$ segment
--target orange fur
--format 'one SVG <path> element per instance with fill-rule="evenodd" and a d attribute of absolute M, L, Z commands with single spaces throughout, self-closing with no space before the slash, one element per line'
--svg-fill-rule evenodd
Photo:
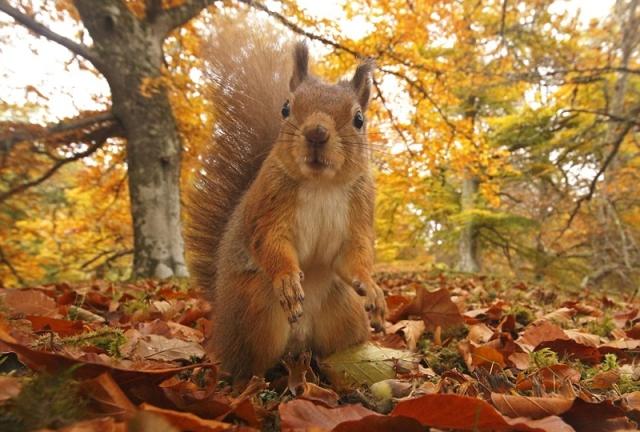
<path fill-rule="evenodd" d="M 298 353 L 310 349 L 322 356 L 367 340 L 370 324 L 379 327 L 385 314 L 384 297 L 372 278 L 374 232 L 373 226 L 374 186 L 369 170 L 369 151 L 366 140 L 366 127 L 356 120 L 363 117 L 369 97 L 371 64 L 367 62 L 358 68 L 352 80 L 332 85 L 323 82 L 309 73 L 307 47 L 298 43 L 294 51 L 292 73 L 288 79 L 282 72 L 283 61 L 271 61 L 270 57 L 279 58 L 281 50 L 274 41 L 271 45 L 261 40 L 248 40 L 250 54 L 241 65 L 235 59 L 224 60 L 224 53 L 216 51 L 217 77 L 231 76 L 261 81 L 260 87 L 241 82 L 238 89 L 228 87 L 229 81 L 221 78 L 217 82 L 226 86 L 213 91 L 216 104 L 225 104 L 218 125 L 218 140 L 204 159 L 204 168 L 189 199 L 195 210 L 190 212 L 187 245 L 192 257 L 191 269 L 198 284 L 209 291 L 214 310 L 211 350 L 224 369 L 240 379 L 262 374 L 288 352 Z M 251 101 L 270 99 L 267 110 Z M 279 109 L 273 109 L 278 98 L 282 108 L 288 115 L 281 118 Z M 260 159 L 259 170 L 255 168 L 255 159 Z M 239 94 L 240 89 L 253 94 Z M 270 66 L 260 69 L 255 64 Z M 370 322 L 365 309 L 370 311 Z"/>

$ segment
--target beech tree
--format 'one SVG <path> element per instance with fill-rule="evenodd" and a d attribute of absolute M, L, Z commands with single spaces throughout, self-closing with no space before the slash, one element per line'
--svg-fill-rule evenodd
<path fill-rule="evenodd" d="M 146 84 L 161 79 L 164 59 L 163 42 L 172 31 L 181 26 L 212 4 L 215 0 L 188 0 L 175 7 L 164 8 L 162 0 L 145 1 L 144 13 L 140 16 L 134 13 L 125 0 L 74 0 L 74 5 L 93 42 L 90 47 L 54 32 L 22 10 L 9 4 L 8 0 L 0 0 L 0 10 L 33 32 L 65 47 L 75 54 L 89 61 L 107 80 L 111 93 L 111 110 L 101 120 L 112 117 L 119 125 L 126 140 L 126 157 L 134 239 L 134 275 L 142 277 L 153 276 L 158 277 L 185 276 L 184 248 L 181 228 L 180 189 L 179 185 L 181 154 L 181 144 L 166 87 L 157 85 L 147 92 L 141 91 Z"/>

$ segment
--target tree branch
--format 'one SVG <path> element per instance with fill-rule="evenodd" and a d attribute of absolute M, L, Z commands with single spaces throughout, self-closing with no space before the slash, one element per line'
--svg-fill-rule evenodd
<path fill-rule="evenodd" d="M 163 36 L 169 33 L 174 29 L 183 25 L 199 14 L 202 10 L 221 0 L 187 0 L 179 6 L 177 6 L 159 13 L 159 15 L 151 20 L 149 20 L 152 24 L 157 33 Z"/>
<path fill-rule="evenodd" d="M 13 275 L 16 279 L 20 285 L 25 285 L 25 281 L 24 280 L 20 275 L 12 264 L 6 256 L 1 246 L 0 247 L 0 263 L 1 263 L 7 266 L 9 270 Z"/>
<path fill-rule="evenodd" d="M 24 141 L 29 141 L 60 133 L 69 133 L 93 126 L 99 123 L 113 122 L 117 121 L 110 111 L 106 111 L 93 114 L 85 115 L 81 115 L 72 119 L 65 119 L 56 124 L 43 127 L 30 124 L 26 125 L 0 122 L 1 130 L 9 133 L 0 134 L 0 152 L 9 152 L 15 144 Z"/>
<path fill-rule="evenodd" d="M 83 44 L 75 42 L 51 30 L 31 17 L 10 5 L 7 0 L 0 0 L 0 10 L 13 18 L 17 22 L 21 24 L 36 34 L 44 37 L 59 44 L 74 53 L 88 60 L 97 68 L 100 63 L 99 59 L 95 54 L 92 49 Z"/>
<path fill-rule="evenodd" d="M 162 10 L 162 0 L 145 0 L 146 16 L 146 20 L 149 22 L 154 22 Z"/>
<path fill-rule="evenodd" d="M 324 44 L 349 53 L 358 58 L 362 58 L 362 55 L 358 52 L 334 41 L 307 31 L 291 21 L 280 13 L 273 11 L 260 2 L 251 0 L 239 0 L 240 2 L 263 12 L 275 19 L 295 33 L 320 42 Z"/>
<path fill-rule="evenodd" d="M 20 193 L 32 187 L 39 185 L 52 176 L 61 168 L 65 165 L 88 156 L 96 152 L 104 143 L 108 138 L 121 135 L 121 129 L 119 124 L 115 122 L 110 122 L 100 127 L 96 128 L 88 132 L 80 139 L 75 139 L 72 141 L 87 141 L 91 143 L 86 150 L 73 154 L 70 156 L 56 160 L 43 174 L 36 178 L 14 186 L 0 194 L 0 202 L 4 201 L 16 194 Z M 51 129 L 62 128 L 68 127 L 68 124 L 62 126 L 56 125 L 45 130 L 51 131 Z M 76 133 L 77 129 L 68 129 L 64 132 L 68 134 L 70 130 Z M 84 119 L 75 121 L 77 127 L 78 123 L 82 124 Z M 25 141 L 24 136 L 17 141 Z M 96 124 L 96 121 L 87 124 Z M 12 142 L 10 138 L 8 142 Z"/>
<path fill-rule="evenodd" d="M 594 115 L 608 118 L 611 121 L 627 123 L 640 127 L 640 120 L 636 118 L 637 116 L 622 117 L 608 112 L 596 110 L 583 109 L 575 108 L 569 108 L 561 111 L 561 113 L 577 113 L 592 114 Z"/>
<path fill-rule="evenodd" d="M 618 132 L 612 144 L 613 146 L 611 151 L 607 156 L 602 165 L 590 183 L 588 193 L 578 199 L 574 208 L 570 214 L 568 221 L 558 237 L 559 240 L 569 228 L 577 215 L 583 203 L 590 200 L 593 196 L 596 190 L 597 184 L 600 178 L 605 172 L 608 167 L 612 162 L 617 154 L 627 134 L 636 123 L 629 121 L 625 121 Z M 630 118 L 634 118 L 640 114 L 640 106 L 638 106 L 630 112 Z"/>

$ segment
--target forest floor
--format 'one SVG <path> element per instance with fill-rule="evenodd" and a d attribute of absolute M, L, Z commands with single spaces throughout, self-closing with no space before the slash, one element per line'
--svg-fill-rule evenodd
<path fill-rule="evenodd" d="M 149 281 L 130 283 L 93 282 L 52 284 L 24 289 L 0 289 L 0 431 L 51 429 L 70 431 L 218 431 L 227 430 L 400 431 L 453 430 L 476 431 L 635 431 L 640 420 L 640 304 L 629 295 L 609 295 L 587 290 L 568 291 L 558 287 L 490 277 L 417 271 L 377 273 L 377 279 L 387 295 L 389 313 L 386 334 L 373 335 L 370 344 L 312 362 L 308 356 L 284 360 L 285 366 L 269 375 L 268 380 L 254 378 L 244 389 L 232 389 L 228 380 L 207 357 L 202 345 L 210 330 L 209 305 L 182 283 Z"/>

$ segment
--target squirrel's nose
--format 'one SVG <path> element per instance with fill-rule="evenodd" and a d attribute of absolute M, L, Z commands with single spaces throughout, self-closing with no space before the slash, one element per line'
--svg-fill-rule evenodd
<path fill-rule="evenodd" d="M 322 145 L 327 142 L 329 138 L 329 134 L 328 129 L 324 127 L 318 124 L 318 125 L 307 128 L 306 127 L 304 131 L 304 135 L 307 141 L 311 146 L 318 147 Z"/>

